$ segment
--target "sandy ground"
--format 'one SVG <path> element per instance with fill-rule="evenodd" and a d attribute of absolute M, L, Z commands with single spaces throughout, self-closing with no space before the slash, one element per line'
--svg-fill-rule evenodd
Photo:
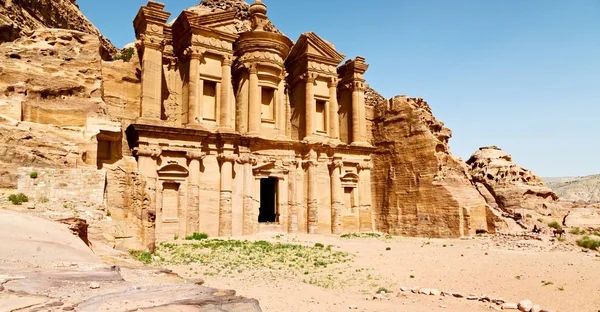
<path fill-rule="evenodd" d="M 239 277 L 205 276 L 206 284 L 212 287 L 234 289 L 241 295 L 258 299 L 264 311 L 344 311 L 356 307 L 358 311 L 489 311 L 494 304 L 469 301 L 465 299 L 419 295 L 399 291 L 401 286 L 410 287 L 417 286 L 470 295 L 485 295 L 511 302 L 529 299 L 545 308 L 562 311 L 600 312 L 600 256 L 595 252 L 584 252 L 578 247 L 569 247 L 545 237 L 544 241 L 512 239 L 494 236 L 471 239 L 427 239 L 395 237 L 391 239 L 365 238 L 346 239 L 328 236 L 284 236 L 278 240 L 272 235 L 257 238 L 273 241 L 298 242 L 311 246 L 316 242 L 337 246 L 333 249 L 357 255 L 347 271 L 368 268 L 373 280 L 362 284 L 350 283 L 346 289 L 328 289 L 296 281 L 267 277 Z M 393 291 L 381 300 L 369 300 L 379 287 L 385 287 Z M 170 268 L 184 276 L 193 277 L 189 266 L 171 266 Z"/>

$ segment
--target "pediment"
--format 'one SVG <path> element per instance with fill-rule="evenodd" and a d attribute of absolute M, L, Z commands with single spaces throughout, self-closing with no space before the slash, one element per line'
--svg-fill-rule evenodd
<path fill-rule="evenodd" d="M 183 177 L 186 177 L 189 173 L 187 169 L 182 166 L 178 164 L 168 164 L 158 169 L 158 172 L 159 176 Z"/>
<path fill-rule="evenodd" d="M 291 64 L 304 57 L 311 59 L 319 60 L 330 64 L 337 65 L 345 59 L 345 55 L 338 52 L 332 44 L 324 40 L 314 33 L 312 31 L 301 35 L 296 43 L 287 59 L 286 63 Z"/>

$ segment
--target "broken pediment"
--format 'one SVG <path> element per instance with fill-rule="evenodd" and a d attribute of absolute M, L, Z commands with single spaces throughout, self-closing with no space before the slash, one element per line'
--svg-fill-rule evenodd
<path fill-rule="evenodd" d="M 308 32 L 301 35 L 292 50 L 286 61 L 286 65 L 292 65 L 297 62 L 302 61 L 313 61 L 324 64 L 336 66 L 345 59 L 345 55 L 341 54 L 335 50 L 335 47 L 330 43 L 324 40 L 312 32 Z"/>
<path fill-rule="evenodd" d="M 175 21 L 172 26 L 173 33 L 177 35 L 173 38 L 176 49 L 179 52 L 191 45 L 198 46 L 204 46 L 208 48 L 214 47 L 219 49 L 231 50 L 233 42 L 239 37 L 235 33 L 235 11 L 226 11 L 200 15 L 190 11 L 183 11 L 179 17 Z"/>

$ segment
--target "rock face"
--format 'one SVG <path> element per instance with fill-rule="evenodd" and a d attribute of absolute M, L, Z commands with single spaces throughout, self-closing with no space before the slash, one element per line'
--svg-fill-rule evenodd
<path fill-rule="evenodd" d="M 24 35 L 29 32 L 42 28 L 57 28 L 81 31 L 99 38 L 101 41 L 101 54 L 104 59 L 110 59 L 117 51 L 110 41 L 104 37 L 96 27 L 81 13 L 75 0 L 0 0 L 0 42 L 12 41 L 19 37 Z"/>
<path fill-rule="evenodd" d="M 486 203 L 475 187 L 465 163 L 449 152 L 448 141 L 452 132 L 441 122 L 435 119 L 428 104 L 421 99 L 401 96 L 385 101 L 371 92 L 370 98 L 376 103 L 376 116 L 373 126 L 373 140 L 379 151 L 374 155 L 373 184 L 375 217 L 378 229 L 389 233 L 416 236 L 445 237 L 456 237 L 474 234 L 478 231 L 494 232 L 494 217 Z"/>
<path fill-rule="evenodd" d="M 470 171 L 478 188 L 481 192 L 489 195 L 485 196 L 491 206 L 496 206 L 505 212 L 512 215 L 523 212 L 520 209 L 526 209 L 532 211 L 536 211 L 545 215 L 557 205 L 558 196 L 550 189 L 545 185 L 542 179 L 529 170 L 521 167 L 514 163 L 511 156 L 494 146 L 490 147 L 483 147 L 473 154 L 467 162 L 470 167 Z"/>
<path fill-rule="evenodd" d="M 551 181 L 545 178 L 547 186 L 553 190 L 562 199 L 572 201 L 576 201 L 580 203 L 596 203 L 600 202 L 600 175 L 588 175 L 590 176 L 567 178 L 554 179 Z"/>
<path fill-rule="evenodd" d="M 227 11 L 232 10 L 236 10 L 236 17 L 234 33 L 240 33 L 252 30 L 250 18 L 250 5 L 242 0 L 202 0 L 199 5 L 190 8 L 187 10 L 201 15 L 211 13 Z M 267 31 L 282 34 L 270 21 L 264 30 Z"/>

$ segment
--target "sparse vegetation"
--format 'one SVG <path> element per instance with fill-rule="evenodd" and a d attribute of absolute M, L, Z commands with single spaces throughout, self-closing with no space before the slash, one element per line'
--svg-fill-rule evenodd
<path fill-rule="evenodd" d="M 514 277 L 516 278 L 514 279 L 521 280 L 521 275 L 518 275 Z"/>
<path fill-rule="evenodd" d="M 178 240 L 179 239 L 179 235 L 177 234 L 175 234 L 173 240 Z"/>
<path fill-rule="evenodd" d="M 127 48 L 129 49 L 125 49 L 119 54 L 117 55 L 112 59 L 117 60 L 122 60 L 125 62 L 129 62 L 132 58 L 134 54 L 135 51 L 134 48 Z"/>
<path fill-rule="evenodd" d="M 208 234 L 203 232 L 201 233 L 194 232 L 193 235 L 185 237 L 185 240 L 201 240 L 206 239 L 210 236 Z"/>
<path fill-rule="evenodd" d="M 390 251 L 391 249 L 391 247 L 386 247 L 386 251 Z"/>
<path fill-rule="evenodd" d="M 414 275 L 410 275 L 410 278 L 413 279 L 416 277 Z"/>
<path fill-rule="evenodd" d="M 556 221 L 555 221 L 548 223 L 548 225 L 550 228 L 557 229 L 561 229 L 561 225 Z"/>
<path fill-rule="evenodd" d="M 8 197 L 8 200 L 14 205 L 22 205 L 22 203 L 30 201 L 29 200 L 28 198 L 25 194 L 21 193 L 16 193 L 18 194 L 13 194 Z"/>
<path fill-rule="evenodd" d="M 569 230 L 570 235 L 571 234 L 578 235 L 585 235 L 586 233 L 587 232 L 583 229 L 578 228 L 580 227 L 576 227 Z"/>
<path fill-rule="evenodd" d="M 37 199 L 38 202 L 43 203 L 48 203 L 49 201 L 49 200 L 46 196 L 42 195 Z"/>
<path fill-rule="evenodd" d="M 130 249 L 129 252 L 131 255 L 135 257 L 142 262 L 146 264 L 150 264 L 153 260 L 153 254 L 147 251 L 137 251 Z"/>
<path fill-rule="evenodd" d="M 544 286 L 552 285 L 554 283 L 551 281 L 541 281 L 543 287 Z"/>
<path fill-rule="evenodd" d="M 36 179 L 38 177 L 38 173 L 36 172 L 31 172 L 30 174 L 30 178 L 32 179 Z"/>
<path fill-rule="evenodd" d="M 161 255 L 160 260 L 155 258 L 151 263 L 159 265 L 165 264 L 192 265 L 196 268 L 201 266 L 205 275 L 238 276 L 242 273 L 249 278 L 265 270 L 275 278 L 283 277 L 294 278 L 303 282 L 327 288 L 340 287 L 349 282 L 346 276 L 338 274 L 346 268 L 338 265 L 352 260 L 353 256 L 344 252 L 333 251 L 318 243 L 313 246 L 306 246 L 283 243 L 273 243 L 265 241 L 251 241 L 207 239 L 196 242 L 183 244 L 161 243 L 157 248 L 157 253 Z M 353 277 L 360 274 L 352 273 Z M 358 276 L 352 278 L 358 281 Z"/>
<path fill-rule="evenodd" d="M 564 291 L 564 287 L 558 287 L 557 289 L 560 291 Z"/>
<path fill-rule="evenodd" d="M 392 238 L 392 236 L 388 234 L 374 233 L 350 233 L 346 234 L 343 234 L 339 237 L 348 239 L 355 238 L 383 238 L 388 239 Z"/>
<path fill-rule="evenodd" d="M 589 236 L 585 236 L 580 239 L 576 241 L 577 245 L 581 247 L 593 250 L 598 250 L 598 247 L 600 247 L 600 240 L 596 240 L 589 237 Z"/>

